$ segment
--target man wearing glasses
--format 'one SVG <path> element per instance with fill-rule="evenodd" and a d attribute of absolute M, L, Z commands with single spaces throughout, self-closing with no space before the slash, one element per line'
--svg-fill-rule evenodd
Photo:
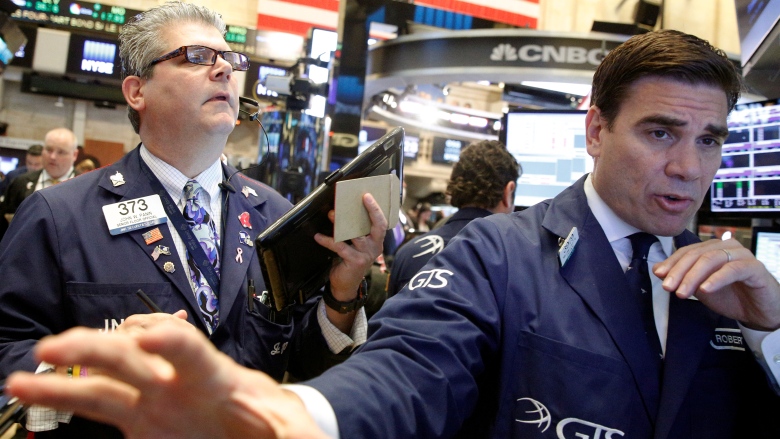
<path fill-rule="evenodd" d="M 130 121 L 143 142 L 115 164 L 84 175 L 64 186 L 34 194 L 21 208 L 0 249 L 0 380 L 15 370 L 41 370 L 30 350 L 38 339 L 78 325 L 109 331 L 142 331 L 148 324 L 164 319 L 185 319 L 208 337 L 217 348 L 246 367 L 262 370 L 280 381 L 288 369 L 299 377 L 298 365 L 322 370 L 365 339 L 365 315 L 362 309 L 342 314 L 320 303 L 289 315 L 274 312 L 262 302 L 252 299 L 252 286 L 259 297 L 265 288 L 253 243 L 257 235 L 291 207 L 290 203 L 266 186 L 249 179 L 221 163 L 220 156 L 237 119 L 239 103 L 235 72 L 249 68 L 246 55 L 231 51 L 223 37 L 226 26 L 218 14 L 194 4 L 171 2 L 142 13 L 124 26 L 119 38 L 124 80 L 122 86 Z M 330 274 L 331 293 L 339 302 L 355 301 L 366 269 L 379 254 L 387 223 L 374 199 L 367 195 L 363 201 L 373 220 L 372 233 L 347 245 L 319 235 L 316 241 L 337 253 L 341 258 Z M 60 413 L 59 422 L 40 422 L 28 415 L 28 428 L 52 431 L 35 437 L 112 437 L 120 432 L 76 418 L 65 424 L 69 417 Z M 73 366 L 55 370 L 78 379 L 100 372 Z M 164 312 L 151 314 L 136 295 L 140 289 Z"/>

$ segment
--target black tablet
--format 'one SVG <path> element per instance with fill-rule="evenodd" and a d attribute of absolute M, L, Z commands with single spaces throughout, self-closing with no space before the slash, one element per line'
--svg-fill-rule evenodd
<path fill-rule="evenodd" d="M 268 290 L 272 295 L 276 309 L 281 310 L 294 303 L 302 303 L 319 291 L 328 279 L 333 260 L 337 255 L 314 241 L 315 233 L 322 233 L 329 236 L 333 236 L 333 224 L 328 218 L 327 213 L 334 208 L 335 186 L 336 181 L 393 173 L 402 181 L 404 129 L 397 127 L 379 139 L 348 163 L 328 176 L 318 187 L 258 236 L 256 242 L 261 267 Z"/>

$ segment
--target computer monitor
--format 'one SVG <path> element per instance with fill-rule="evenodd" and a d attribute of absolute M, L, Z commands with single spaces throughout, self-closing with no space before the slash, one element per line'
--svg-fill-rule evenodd
<path fill-rule="evenodd" d="M 734 213 L 752 216 L 759 216 L 767 214 L 776 215 L 780 210 L 780 99 L 736 106 L 728 118 L 729 135 L 722 148 L 722 160 L 720 168 L 714 177 L 710 192 L 710 209 L 712 213 Z"/>
<path fill-rule="evenodd" d="M 586 110 L 535 110 L 517 109 L 509 112 L 504 116 L 500 138 L 506 145 L 508 150 L 522 166 L 523 173 L 518 180 L 515 195 L 515 206 L 528 207 L 546 199 L 552 198 L 581 177 L 593 169 L 593 160 L 586 152 L 585 118 Z"/>
<path fill-rule="evenodd" d="M 751 249 L 758 260 L 762 262 L 768 270 L 776 279 L 780 280 L 780 227 L 754 227 L 752 233 Z"/>
<path fill-rule="evenodd" d="M 3 174 L 7 174 L 11 171 L 15 170 L 19 163 L 19 157 L 8 157 L 0 155 L 0 170 Z"/>

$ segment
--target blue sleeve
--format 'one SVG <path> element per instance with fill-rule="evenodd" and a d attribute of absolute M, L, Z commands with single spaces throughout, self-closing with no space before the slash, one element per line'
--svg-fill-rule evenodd
<path fill-rule="evenodd" d="M 501 296 L 508 283 L 507 259 L 500 235 L 492 224 L 476 221 L 427 264 L 399 295 L 387 301 L 383 307 L 369 322 L 369 341 L 344 364 L 307 383 L 321 392 L 333 406 L 338 420 L 341 437 L 380 437 L 385 438 L 408 437 L 444 437 L 453 435 L 474 410 L 478 397 L 480 376 L 498 354 L 501 326 L 499 321 Z"/>
<path fill-rule="evenodd" d="M 8 232 L 0 244 L 0 323 L 0 380 L 16 370 L 35 370 L 37 365 L 32 357 L 32 346 L 42 337 L 61 331 L 73 325 L 69 320 L 70 313 L 63 304 L 63 280 L 58 269 L 61 252 L 56 237 L 58 232 L 55 227 L 52 212 L 46 200 L 37 192 L 28 197 L 10 225 Z"/>

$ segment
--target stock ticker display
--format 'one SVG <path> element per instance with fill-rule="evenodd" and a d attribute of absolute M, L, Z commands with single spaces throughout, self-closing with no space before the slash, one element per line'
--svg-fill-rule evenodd
<path fill-rule="evenodd" d="M 777 101 L 741 105 L 728 117 L 729 135 L 722 149 L 722 163 L 713 181 L 711 189 L 711 211 L 716 212 L 763 212 L 780 211 L 780 106 Z"/>

